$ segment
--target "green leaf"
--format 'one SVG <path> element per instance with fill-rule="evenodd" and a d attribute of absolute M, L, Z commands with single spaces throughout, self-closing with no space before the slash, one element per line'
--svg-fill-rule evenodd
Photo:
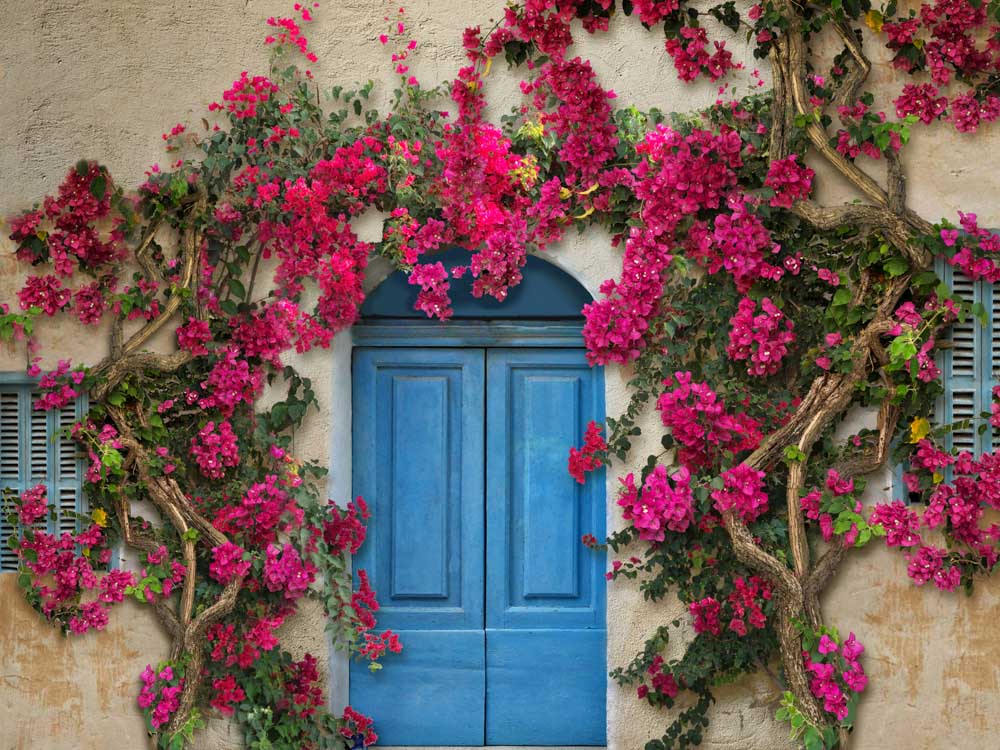
<path fill-rule="evenodd" d="M 784 450 L 784 457 L 787 462 L 799 462 L 805 460 L 806 456 L 804 452 L 796 445 L 787 445 Z"/>
<path fill-rule="evenodd" d="M 825 744 L 819 731 L 814 726 L 809 726 L 805 731 L 803 735 L 803 740 L 806 750 L 825 750 Z"/>
<path fill-rule="evenodd" d="M 228 282 L 229 288 L 233 295 L 241 299 L 245 299 L 246 295 L 246 290 L 243 284 L 238 279 L 230 278 Z"/>
<path fill-rule="evenodd" d="M 910 267 L 909 263 L 906 259 L 900 258 L 891 258 L 884 263 L 883 266 L 884 271 L 891 277 L 897 277 L 907 272 Z"/>
<path fill-rule="evenodd" d="M 107 180 L 103 175 L 99 175 L 92 180 L 90 187 L 90 191 L 94 198 L 100 201 L 105 197 L 107 186 Z"/>

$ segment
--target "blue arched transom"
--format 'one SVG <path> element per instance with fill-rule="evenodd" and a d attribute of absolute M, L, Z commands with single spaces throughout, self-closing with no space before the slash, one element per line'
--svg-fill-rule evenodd
<path fill-rule="evenodd" d="M 581 309 L 593 299 L 584 287 L 563 270 L 537 257 L 529 255 L 522 271 L 523 281 L 511 289 L 506 300 L 502 303 L 489 296 L 477 298 L 472 295 L 472 277 L 468 272 L 460 278 L 450 280 L 450 291 L 455 319 L 544 320 L 577 320 L 582 318 Z M 408 283 L 407 275 L 400 270 L 391 275 L 372 292 L 361 308 L 362 318 L 395 318 L 426 319 L 426 314 L 414 308 L 419 288 Z M 456 266 L 469 265 L 470 252 L 457 246 L 433 256 L 429 262 L 440 261 L 449 271 Z"/>

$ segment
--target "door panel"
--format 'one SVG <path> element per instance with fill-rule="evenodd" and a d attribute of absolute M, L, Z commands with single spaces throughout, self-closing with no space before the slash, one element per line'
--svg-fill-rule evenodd
<path fill-rule="evenodd" d="M 604 418 L 602 373 L 587 366 L 582 349 L 541 349 L 357 348 L 354 357 L 354 487 L 373 507 L 368 539 L 353 565 L 368 570 L 381 604 L 378 628 L 393 628 L 403 638 L 404 652 L 386 659 L 382 670 L 372 675 L 363 663 L 351 663 L 351 705 L 375 716 L 381 745 L 604 745 L 606 679 L 603 559 L 581 547 L 581 534 L 603 534 L 605 510 L 601 475 L 581 487 L 568 475 L 565 462 L 569 446 L 580 443 L 588 420 Z"/>
<path fill-rule="evenodd" d="M 488 745 L 605 745 L 606 725 L 605 697 L 607 688 L 606 638 L 604 629 L 488 630 L 486 638 L 487 692 L 486 734 Z"/>
<path fill-rule="evenodd" d="M 354 489 L 372 505 L 368 539 L 354 562 L 355 569 L 367 569 L 380 602 L 377 626 L 399 632 L 405 651 L 385 660 L 384 668 L 372 675 L 363 663 L 351 662 L 351 702 L 356 709 L 376 715 L 381 744 L 482 744 L 484 735 L 485 672 L 484 611 L 484 466 L 484 351 L 473 349 L 406 349 L 382 348 L 354 350 Z"/>
<path fill-rule="evenodd" d="M 582 349 L 490 349 L 487 354 L 486 719 L 486 744 L 605 744 L 605 677 L 604 560 L 581 547 L 580 537 L 585 533 L 604 534 L 604 508 L 601 475 L 581 486 L 568 475 L 566 461 L 569 446 L 579 444 L 590 419 L 603 420 L 604 410 L 600 371 L 588 367 Z"/>

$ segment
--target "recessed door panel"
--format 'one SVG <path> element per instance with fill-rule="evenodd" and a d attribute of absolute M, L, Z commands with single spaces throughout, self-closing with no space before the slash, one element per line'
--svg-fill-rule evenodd
<path fill-rule="evenodd" d="M 372 674 L 363 663 L 351 663 L 351 701 L 354 708 L 375 715 L 382 745 L 482 744 L 484 735 L 485 651 L 483 594 L 484 586 L 484 353 L 478 349 L 357 349 L 354 358 L 354 490 L 368 501 L 372 511 L 367 540 L 354 562 L 355 570 L 366 569 L 380 602 L 378 629 L 391 628 L 400 634 L 405 651 L 384 659 L 384 669 Z"/>
<path fill-rule="evenodd" d="M 605 741 L 605 639 L 603 558 L 581 547 L 582 534 L 602 535 L 605 524 L 601 475 L 580 486 L 567 472 L 568 447 L 579 444 L 590 419 L 603 420 L 603 393 L 599 371 L 588 367 L 582 349 L 490 349 L 487 355 L 487 457 L 486 744 L 531 744 L 602 745 Z"/>

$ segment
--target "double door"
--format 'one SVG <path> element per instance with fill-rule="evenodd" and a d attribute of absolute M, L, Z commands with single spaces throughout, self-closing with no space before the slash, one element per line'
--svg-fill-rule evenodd
<path fill-rule="evenodd" d="M 367 540 L 353 566 L 366 569 L 380 601 L 377 627 L 398 631 L 404 644 L 403 654 L 386 656 L 383 669 L 371 674 L 364 663 L 351 662 L 350 700 L 355 709 L 374 716 L 380 745 L 455 746 L 508 745 L 604 745 L 606 676 L 604 559 L 581 546 L 581 535 L 604 531 L 604 490 L 599 477 L 581 486 L 567 474 L 567 455 L 591 419 L 604 420 L 601 370 L 588 368 L 582 349 L 436 348 L 363 347 L 355 349 L 353 368 L 354 490 L 373 508 Z"/>

